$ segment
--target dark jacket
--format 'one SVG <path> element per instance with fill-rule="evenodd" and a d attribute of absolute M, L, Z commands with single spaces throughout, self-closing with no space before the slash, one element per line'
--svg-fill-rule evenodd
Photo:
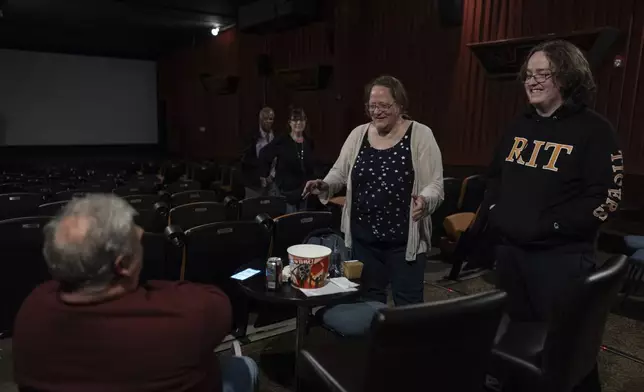
<path fill-rule="evenodd" d="M 256 189 L 261 187 L 260 178 L 260 165 L 259 158 L 256 147 L 258 141 L 261 135 L 257 130 L 251 137 L 246 138 L 243 142 L 244 149 L 241 160 L 242 166 L 242 172 L 245 186 L 251 188 Z M 274 141 L 277 136 L 273 133 Z"/>
<path fill-rule="evenodd" d="M 275 170 L 275 182 L 278 188 L 290 204 L 297 204 L 301 198 L 301 194 L 306 181 L 314 178 L 313 147 L 311 140 L 305 137 L 303 143 L 297 143 L 288 135 L 278 136 L 274 140 L 261 150 L 259 159 L 260 169 L 260 175 L 265 178 L 269 174 L 273 160 L 277 157 L 277 162 Z"/>
<path fill-rule="evenodd" d="M 616 210 L 621 199 L 621 189 L 623 174 L 623 163 L 622 154 L 618 147 L 614 130 L 607 120 L 586 106 L 569 103 L 562 106 L 550 117 L 541 117 L 532 109 L 515 119 L 499 143 L 488 174 L 489 181 L 483 208 L 495 207 L 489 212 L 489 225 L 507 242 L 518 246 L 543 248 L 578 244 L 586 246 L 593 242 L 599 226 Z"/>

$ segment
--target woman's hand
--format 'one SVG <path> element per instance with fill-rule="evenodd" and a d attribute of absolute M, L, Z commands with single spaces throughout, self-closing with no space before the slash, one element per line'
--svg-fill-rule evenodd
<path fill-rule="evenodd" d="M 307 198 L 309 194 L 318 195 L 323 192 L 328 191 L 329 185 L 322 180 L 318 179 L 316 180 L 312 180 L 307 182 L 304 187 L 302 195 L 303 198 Z"/>
<path fill-rule="evenodd" d="M 427 203 L 424 197 L 412 195 L 413 204 L 412 211 L 412 218 L 414 222 L 418 221 L 423 218 L 426 214 Z"/>

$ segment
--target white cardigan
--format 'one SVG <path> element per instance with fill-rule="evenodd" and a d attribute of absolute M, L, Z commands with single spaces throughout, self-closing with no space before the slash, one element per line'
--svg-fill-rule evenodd
<path fill-rule="evenodd" d="M 409 233 L 406 252 L 406 260 L 414 261 L 419 253 L 427 252 L 431 247 L 431 220 L 429 215 L 435 211 L 444 199 L 442 158 L 440 150 L 430 128 L 418 122 L 413 122 L 411 144 L 412 161 L 415 173 L 412 194 L 423 196 L 426 202 L 426 210 L 424 218 L 415 223 L 411 216 L 414 201 L 410 199 Z M 352 240 L 351 231 L 351 217 L 352 195 L 351 173 L 356 159 L 370 124 L 363 124 L 353 130 L 344 143 L 337 161 L 324 179 L 329 186 L 329 190 L 320 194 L 319 198 L 323 204 L 327 204 L 330 199 L 347 185 L 346 202 L 343 208 L 341 229 L 345 234 L 345 242 L 347 247 L 351 247 Z"/>

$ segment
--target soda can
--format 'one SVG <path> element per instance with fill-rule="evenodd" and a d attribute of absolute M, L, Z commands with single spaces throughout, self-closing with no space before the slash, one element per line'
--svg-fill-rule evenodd
<path fill-rule="evenodd" d="M 267 259 L 266 268 L 266 286 L 268 290 L 277 290 L 281 285 L 281 278 L 283 265 L 280 257 L 271 257 Z"/>

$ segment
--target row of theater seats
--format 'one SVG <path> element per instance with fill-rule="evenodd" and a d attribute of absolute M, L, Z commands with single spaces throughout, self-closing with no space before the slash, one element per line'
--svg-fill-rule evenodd
<path fill-rule="evenodd" d="M 65 201 L 91 193 L 113 193 L 145 204 L 161 192 L 165 196 L 164 200 L 175 206 L 193 201 L 223 201 L 226 195 L 230 194 L 233 187 L 230 183 L 231 173 L 234 169 L 226 169 L 212 165 L 200 165 L 189 170 L 192 180 L 186 180 L 185 166 L 170 166 L 159 174 L 139 172 L 132 175 L 122 170 L 105 171 L 68 169 L 64 171 L 34 171 L 27 173 L 0 174 L 0 219 L 41 214 L 46 215 L 55 214 Z M 201 190 L 210 190 L 191 200 L 194 194 L 174 197 L 171 201 L 170 196 L 190 190 Z M 237 191 L 238 198 L 243 198 L 243 194 Z"/>
<path fill-rule="evenodd" d="M 201 200 L 210 200 L 207 210 L 221 211 L 226 193 L 219 187 L 227 185 L 227 170 L 212 164 L 188 165 L 180 163 L 168 163 L 161 166 L 152 164 L 99 167 L 64 166 L 39 168 L 17 168 L 9 172 L 0 172 L 0 247 L 3 261 L 0 265 L 0 301 L 3 305 L 0 309 L 0 334 L 11 329 L 13 318 L 22 301 L 36 285 L 50 278 L 42 256 L 43 227 L 71 198 L 83 196 L 88 193 L 114 193 L 124 198 L 138 211 L 137 222 L 154 233 L 146 233 L 143 238 L 147 261 L 142 276 L 158 279 L 179 279 L 178 268 L 182 265 L 181 261 L 173 263 L 177 270 L 172 272 L 165 260 L 173 260 L 173 255 L 182 253 L 174 247 L 168 247 L 162 233 L 168 223 L 169 211 L 182 205 Z M 204 210 L 200 208 L 192 208 L 192 212 L 199 214 L 196 218 L 178 208 L 173 218 L 186 229 L 197 223 L 208 223 L 237 219 L 234 209 L 230 214 L 203 214 Z M 186 180 L 186 174 L 197 175 L 190 178 L 199 180 Z M 213 190 L 202 191 L 202 187 L 212 187 Z M 280 199 L 268 204 L 280 204 Z"/>
<path fill-rule="evenodd" d="M 273 217 L 283 215 L 286 211 L 286 200 L 281 197 L 261 197 L 245 199 L 240 201 L 230 196 L 224 197 L 215 191 L 190 190 L 171 194 L 136 194 L 121 196 L 137 210 L 136 222 L 148 232 L 162 232 L 170 222 L 186 230 L 203 224 L 224 221 L 251 220 L 260 213 L 266 213 Z M 43 194 L 27 193 L 0 194 L 0 218 L 7 219 L 29 216 L 54 216 L 68 203 L 69 199 L 43 203 Z M 78 191 L 71 197 L 80 197 L 93 192 Z"/>
<path fill-rule="evenodd" d="M 287 246 L 301 243 L 312 230 L 331 227 L 332 219 L 330 212 L 304 212 L 282 216 L 285 210 L 285 201 L 280 198 L 267 197 L 242 200 L 238 203 L 231 199 L 228 203 L 212 202 L 195 202 L 170 208 L 170 214 L 164 215 L 165 208 L 164 195 L 135 195 L 129 201 L 140 211 L 139 216 L 145 216 L 145 211 L 151 211 L 154 217 L 153 230 L 146 230 L 142 240 L 144 251 L 144 266 L 141 277 L 143 281 L 151 279 L 176 280 L 185 279 L 198 282 L 218 284 L 228 292 L 234 304 L 236 334 L 244 334 L 248 318 L 247 301 L 236 290 L 229 278 L 241 265 L 257 259 L 263 260 L 271 254 L 285 258 Z M 4 272 L 0 273 L 0 295 L 3 305 L 0 315 L 0 331 L 10 332 L 13 319 L 22 301 L 35 286 L 50 278 L 42 256 L 43 234 L 42 228 L 51 219 L 51 215 L 21 217 L 0 221 L 0 247 L 5 261 L 0 267 Z M 259 214 L 275 217 L 267 222 L 258 222 L 253 219 Z M 171 222 L 173 230 L 164 230 Z M 188 191 L 199 195 L 201 191 Z M 152 210 L 145 209 L 152 206 Z"/>

